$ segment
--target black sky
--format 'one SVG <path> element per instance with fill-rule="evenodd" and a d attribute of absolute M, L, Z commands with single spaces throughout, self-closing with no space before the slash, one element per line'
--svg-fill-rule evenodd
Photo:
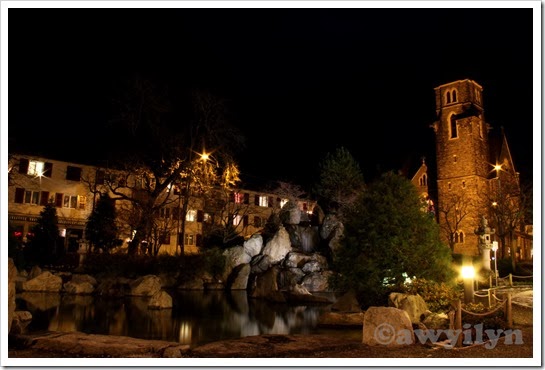
<path fill-rule="evenodd" d="M 168 83 L 174 89 L 206 88 L 227 99 L 233 123 L 246 135 L 248 145 L 238 160 L 245 174 L 306 184 L 316 177 L 317 165 L 324 155 L 340 146 L 346 147 L 358 161 L 367 180 L 388 169 L 415 168 L 423 156 L 433 158 L 435 136 L 429 126 L 435 119 L 434 87 L 460 79 L 471 78 L 483 86 L 485 117 L 496 131 L 503 126 L 509 141 L 516 168 L 524 178 L 532 178 L 533 82 L 533 38 L 532 9 L 496 8 L 430 8 L 380 9 L 362 8 L 174 9 L 8 9 L 9 149 L 19 149 L 76 160 L 100 159 L 105 148 L 101 143 L 101 127 L 112 117 L 109 105 L 113 88 L 134 73 L 144 74 Z"/>

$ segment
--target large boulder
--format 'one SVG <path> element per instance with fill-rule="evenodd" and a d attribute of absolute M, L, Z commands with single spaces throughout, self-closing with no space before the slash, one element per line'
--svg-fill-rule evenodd
<path fill-rule="evenodd" d="M 150 298 L 148 305 L 149 310 L 150 309 L 169 309 L 173 307 L 172 298 L 167 292 L 163 291 L 160 291 L 156 293 Z"/>
<path fill-rule="evenodd" d="M 245 252 L 245 248 L 242 246 L 237 246 L 226 249 L 223 253 L 225 259 L 225 264 L 224 271 L 222 275 L 222 280 L 227 281 L 233 270 L 235 268 L 240 265 L 250 263 L 252 257 Z"/>
<path fill-rule="evenodd" d="M 134 281 L 130 284 L 130 291 L 129 295 L 134 296 L 148 296 L 150 297 L 161 290 L 162 286 L 161 285 L 161 280 L 158 276 L 154 275 L 146 275 L 139 278 Z"/>
<path fill-rule="evenodd" d="M 426 303 L 422 297 L 418 294 L 414 295 L 394 292 L 389 295 L 389 306 L 401 309 L 407 312 L 410 318 L 412 323 L 416 324 L 422 321 L 428 311 L 428 307 Z"/>
<path fill-rule="evenodd" d="M 243 243 L 243 246 L 245 254 L 246 254 L 252 258 L 260 254 L 263 247 L 263 238 L 261 234 L 254 234 L 247 240 Z"/>
<path fill-rule="evenodd" d="M 50 271 L 45 271 L 32 279 L 28 280 L 22 284 L 23 291 L 40 292 L 61 292 L 63 282 L 61 277 L 54 275 Z"/>
<path fill-rule="evenodd" d="M 413 329 L 411 321 L 406 311 L 392 307 L 378 307 L 372 306 L 367 309 L 364 315 L 363 326 L 363 332 L 362 343 L 371 346 L 379 345 L 388 346 L 400 346 L 413 344 L 415 342 Z"/>
<path fill-rule="evenodd" d="M 310 292 L 325 292 L 330 291 L 329 285 L 328 281 L 333 272 L 329 271 L 322 271 L 320 272 L 313 272 L 306 275 L 305 276 L 302 281 L 302 285 Z"/>
<path fill-rule="evenodd" d="M 80 295 L 91 294 L 94 292 L 94 286 L 90 283 L 86 281 L 81 282 L 77 282 L 69 281 L 63 285 L 64 289 L 64 291 L 68 294 L 76 294 Z"/>
<path fill-rule="evenodd" d="M 272 264 L 276 264 L 283 260 L 288 253 L 292 251 L 289 235 L 285 228 L 282 225 L 277 232 L 266 245 L 263 250 L 262 254 L 269 256 Z"/>
<path fill-rule="evenodd" d="M 30 323 L 32 319 L 32 314 L 28 311 L 15 311 L 13 317 L 13 321 L 10 330 L 9 334 L 20 334 L 24 333 L 26 328 Z"/>
<path fill-rule="evenodd" d="M 247 290 L 248 281 L 251 269 L 250 263 L 240 265 L 233 269 L 233 270 L 227 281 L 227 288 L 234 290 Z"/>

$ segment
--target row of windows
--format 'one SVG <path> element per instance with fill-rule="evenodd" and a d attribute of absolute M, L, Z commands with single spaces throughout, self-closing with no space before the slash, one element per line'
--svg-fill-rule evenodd
<path fill-rule="evenodd" d="M 195 246 L 199 247 L 202 246 L 202 235 L 200 234 L 185 234 L 184 241 L 184 245 L 189 246 Z M 171 241 L 171 237 L 170 233 L 163 233 L 159 241 L 161 244 L 170 245 Z M 181 238 L 181 233 L 180 233 L 178 238 Z"/>
<path fill-rule="evenodd" d="M 450 89 L 452 90 L 447 90 L 445 94 L 445 100 L 446 104 L 454 103 L 458 102 L 458 94 L 456 89 Z M 474 90 L 475 99 L 479 104 L 481 101 L 481 96 L 480 92 L 476 87 Z"/>
<path fill-rule="evenodd" d="M 265 196 L 255 195 L 254 198 L 254 205 L 265 207 L 273 207 L 275 201 L 274 197 L 269 196 Z M 231 201 L 237 204 L 250 204 L 250 193 L 233 192 L 231 195 Z M 276 198 L 276 203 L 281 209 L 288 201 L 288 199 L 282 198 Z"/>
<path fill-rule="evenodd" d="M 199 222 L 212 223 L 212 216 L 208 213 L 206 213 L 201 210 L 188 210 L 186 216 L 186 221 L 191 222 Z M 181 212 L 181 208 L 161 208 L 159 211 L 159 217 L 165 219 L 171 219 L 178 220 L 180 216 Z M 249 215 L 234 215 L 232 221 L 233 225 L 237 226 L 241 225 L 245 227 L 249 225 Z M 258 227 L 263 227 L 264 221 L 260 216 L 253 216 L 253 226 Z"/>
<path fill-rule="evenodd" d="M 37 177 L 45 177 L 52 178 L 53 165 L 52 163 L 26 159 L 22 158 L 19 163 L 19 173 Z M 81 177 L 82 169 L 79 167 L 67 166 L 66 173 L 66 180 L 76 181 L 80 181 Z"/>
<path fill-rule="evenodd" d="M 50 197 L 50 192 L 46 191 L 37 191 L 20 188 L 16 188 L 14 202 L 21 204 L 26 204 L 44 206 L 50 201 L 54 201 L 56 207 L 61 208 L 85 209 L 87 197 L 80 195 L 71 195 L 60 193 L 55 193 L 55 195 Z"/>

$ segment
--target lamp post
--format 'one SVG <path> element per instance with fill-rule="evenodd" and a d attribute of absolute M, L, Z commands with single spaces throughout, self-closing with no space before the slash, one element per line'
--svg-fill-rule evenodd
<path fill-rule="evenodd" d="M 498 280 L 497 261 L 497 257 L 496 253 L 498 249 L 498 243 L 497 241 L 493 241 L 492 244 L 492 250 L 494 253 L 494 267 L 495 281 L 495 285 L 498 286 Z"/>
<path fill-rule="evenodd" d="M 474 281 L 475 271 L 473 265 L 466 265 L 462 267 L 461 273 L 464 283 L 464 300 L 465 304 L 473 302 L 474 298 Z"/>

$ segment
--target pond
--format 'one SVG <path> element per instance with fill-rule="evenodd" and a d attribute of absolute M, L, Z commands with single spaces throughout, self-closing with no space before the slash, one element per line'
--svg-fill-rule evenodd
<path fill-rule="evenodd" d="M 361 335 L 361 329 L 325 329 L 317 326 L 318 318 L 322 312 L 329 311 L 329 305 L 315 305 L 295 306 L 271 303 L 265 300 L 248 298 L 246 291 L 237 291 L 227 292 L 219 291 L 168 291 L 173 299 L 173 309 L 151 310 L 147 308 L 148 298 L 136 297 L 113 298 L 109 297 L 93 296 L 64 295 L 52 293 L 34 293 L 26 292 L 16 295 L 17 310 L 25 310 L 32 312 L 33 318 L 27 329 L 27 333 L 37 333 L 45 331 L 57 331 L 66 332 L 77 331 L 92 334 L 116 335 L 147 339 L 173 341 L 193 347 L 215 341 L 265 334 L 299 334 L 326 333 L 353 338 Z"/>

